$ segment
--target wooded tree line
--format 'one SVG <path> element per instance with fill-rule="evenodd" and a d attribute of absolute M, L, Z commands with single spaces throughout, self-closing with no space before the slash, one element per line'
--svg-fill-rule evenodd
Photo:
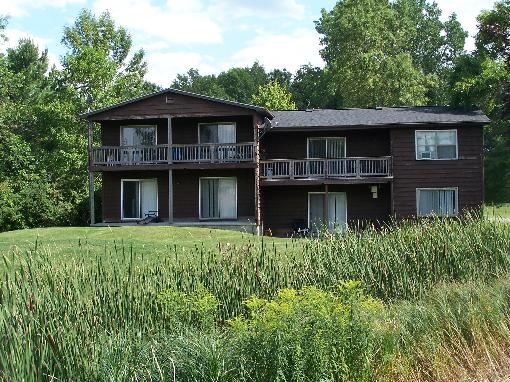
<path fill-rule="evenodd" d="M 332 10 L 323 10 L 315 26 L 321 37 L 321 55 L 325 62 L 325 68 L 304 65 L 294 74 L 284 68 L 268 71 L 256 61 L 251 67 L 236 67 L 215 75 L 203 75 L 193 68 L 172 80 L 171 87 L 246 103 L 253 103 L 273 109 L 362 107 L 407 105 L 446 105 L 481 108 L 492 120 L 485 133 L 486 200 L 491 202 L 510 201 L 510 0 L 503 0 L 479 15 L 475 51 L 468 53 L 463 49 L 467 35 L 453 14 L 442 22 L 439 6 L 426 0 L 340 0 Z M 20 40 L 17 46 L 0 55 L 0 230 L 39 226 L 87 224 L 88 215 L 86 126 L 78 114 L 157 90 L 158 86 L 145 80 L 147 66 L 143 50 L 133 52 L 131 36 L 124 28 L 116 25 L 108 13 L 97 16 L 84 9 L 72 25 L 65 28 L 62 39 L 66 52 L 61 59 L 62 69 L 49 68 L 47 51 L 41 51 L 31 40 Z M 0 17 L 0 46 L 4 39 L 2 34 L 8 27 L 8 19 Z"/>

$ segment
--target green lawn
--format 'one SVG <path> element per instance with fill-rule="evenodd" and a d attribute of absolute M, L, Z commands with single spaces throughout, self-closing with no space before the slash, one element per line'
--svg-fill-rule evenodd
<path fill-rule="evenodd" d="M 500 204 L 496 204 L 486 205 L 484 208 L 484 214 L 486 217 L 505 218 L 510 218 L 510 203 L 502 203 Z"/>
<path fill-rule="evenodd" d="M 248 233 L 226 230 L 191 227 L 145 226 L 128 226 L 124 227 L 61 227 L 30 229 L 6 232 L 0 233 L 0 255 L 13 252 L 24 253 L 35 248 L 37 242 L 38 250 L 54 256 L 88 253 L 95 255 L 109 254 L 117 250 L 119 253 L 128 252 L 133 248 L 133 252 L 139 255 L 152 255 L 156 256 L 179 253 L 188 253 L 198 247 L 202 247 L 207 250 L 233 246 L 237 246 L 260 243 L 261 238 Z M 291 240 L 275 238 L 263 238 L 268 243 L 274 243 L 276 247 L 284 247 Z"/>

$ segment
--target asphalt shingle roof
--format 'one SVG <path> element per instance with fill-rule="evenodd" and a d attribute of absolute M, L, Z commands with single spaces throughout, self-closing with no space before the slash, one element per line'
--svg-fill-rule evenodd
<path fill-rule="evenodd" d="M 338 127 L 361 126 L 399 125 L 416 124 L 430 124 L 479 123 L 490 123 L 489 119 L 483 112 L 464 109 L 457 109 L 448 107 L 428 106 L 421 107 L 390 107 L 359 109 L 314 109 L 310 111 L 301 110 L 293 111 L 274 111 L 270 112 L 276 117 L 271 121 L 274 129 L 313 127 Z"/>

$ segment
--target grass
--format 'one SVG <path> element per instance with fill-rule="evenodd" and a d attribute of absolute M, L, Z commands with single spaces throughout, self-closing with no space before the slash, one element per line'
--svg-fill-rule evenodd
<path fill-rule="evenodd" d="M 257 354 L 275 362 L 272 367 L 282 371 L 281 379 L 293 380 L 330 366 L 344 375 L 355 375 L 357 380 L 371 380 L 375 375 L 386 381 L 390 375 L 401 380 L 449 380 L 440 376 L 454 362 L 475 362 L 465 354 L 477 355 L 477 345 L 493 358 L 510 343 L 508 324 L 510 307 L 510 225 L 468 217 L 465 221 L 432 219 L 404 223 L 399 226 L 334 235 L 325 234 L 315 239 L 264 239 L 237 232 L 191 228 L 157 227 L 85 228 L 58 228 L 0 233 L 0 261 L 3 273 L 0 279 L 0 381 L 21 380 L 172 380 L 173 367 L 177 368 L 178 380 L 248 380 L 253 370 L 235 368 L 250 358 L 252 365 L 262 365 Z M 361 280 L 367 298 L 359 301 L 359 311 L 351 310 L 359 294 L 329 301 L 328 297 L 342 280 Z M 257 328 L 278 329 L 279 336 L 249 329 L 252 315 L 243 301 L 257 295 L 252 306 L 263 300 L 272 310 L 260 318 Z M 311 285 L 321 291 L 307 299 L 298 299 L 294 309 L 289 296 L 276 300 L 282 287 L 300 291 Z M 331 353 L 328 343 L 343 334 L 344 329 L 350 331 L 344 341 Z M 241 317 L 241 330 L 233 334 L 227 329 L 233 317 Z M 316 315 L 322 316 L 324 337 L 315 336 Z M 369 362 L 354 374 L 349 365 L 357 365 L 359 358 Z M 292 316 L 292 328 L 281 318 L 283 313 Z M 375 315 L 364 309 L 374 305 L 379 307 Z M 326 310 L 317 309 L 319 301 L 326 301 Z M 252 335 L 260 336 L 266 341 L 263 345 Z M 463 374 L 462 363 L 455 372 Z M 481 341 L 489 337 L 494 345 Z"/>
<path fill-rule="evenodd" d="M 509 218 L 510 220 L 510 203 L 499 203 L 501 204 L 497 204 L 485 205 L 484 210 L 484 215 L 485 217 L 494 218 Z"/>
<path fill-rule="evenodd" d="M 5 254 L 13 251 L 22 253 L 34 249 L 37 243 L 39 251 L 49 253 L 56 258 L 60 257 L 64 258 L 72 254 L 86 249 L 91 255 L 104 254 L 105 250 L 111 251 L 116 247 L 132 248 L 135 253 L 159 256 L 177 251 L 186 253 L 202 246 L 206 249 L 215 249 L 220 245 L 238 245 L 252 241 L 257 242 L 258 238 L 250 233 L 227 230 L 192 227 L 138 226 L 126 226 L 124 227 L 60 227 L 27 229 L 0 233 L 0 254 Z M 286 239 L 272 238 L 269 241 L 280 247 L 285 245 Z"/>

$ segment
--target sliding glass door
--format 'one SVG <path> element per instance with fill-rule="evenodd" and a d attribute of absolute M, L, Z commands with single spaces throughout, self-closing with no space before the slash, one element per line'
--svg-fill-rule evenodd
<path fill-rule="evenodd" d="M 237 189 L 236 178 L 200 178 L 200 219 L 237 219 Z"/>
<path fill-rule="evenodd" d="M 121 184 L 121 193 L 122 197 L 121 206 L 121 210 L 122 220 L 136 220 L 144 218 L 148 214 L 158 210 L 157 187 L 157 179 L 124 179 Z"/>
<path fill-rule="evenodd" d="M 200 143 L 236 143 L 236 127 L 235 123 L 216 123 L 214 124 L 199 124 L 199 135 Z"/>
<path fill-rule="evenodd" d="M 332 231 L 338 229 L 342 230 L 346 228 L 347 218 L 347 207 L 346 194 L 344 193 L 332 192 L 327 194 L 327 201 L 325 193 L 309 193 L 309 226 L 312 231 L 318 231 L 327 226 L 328 230 Z"/>

